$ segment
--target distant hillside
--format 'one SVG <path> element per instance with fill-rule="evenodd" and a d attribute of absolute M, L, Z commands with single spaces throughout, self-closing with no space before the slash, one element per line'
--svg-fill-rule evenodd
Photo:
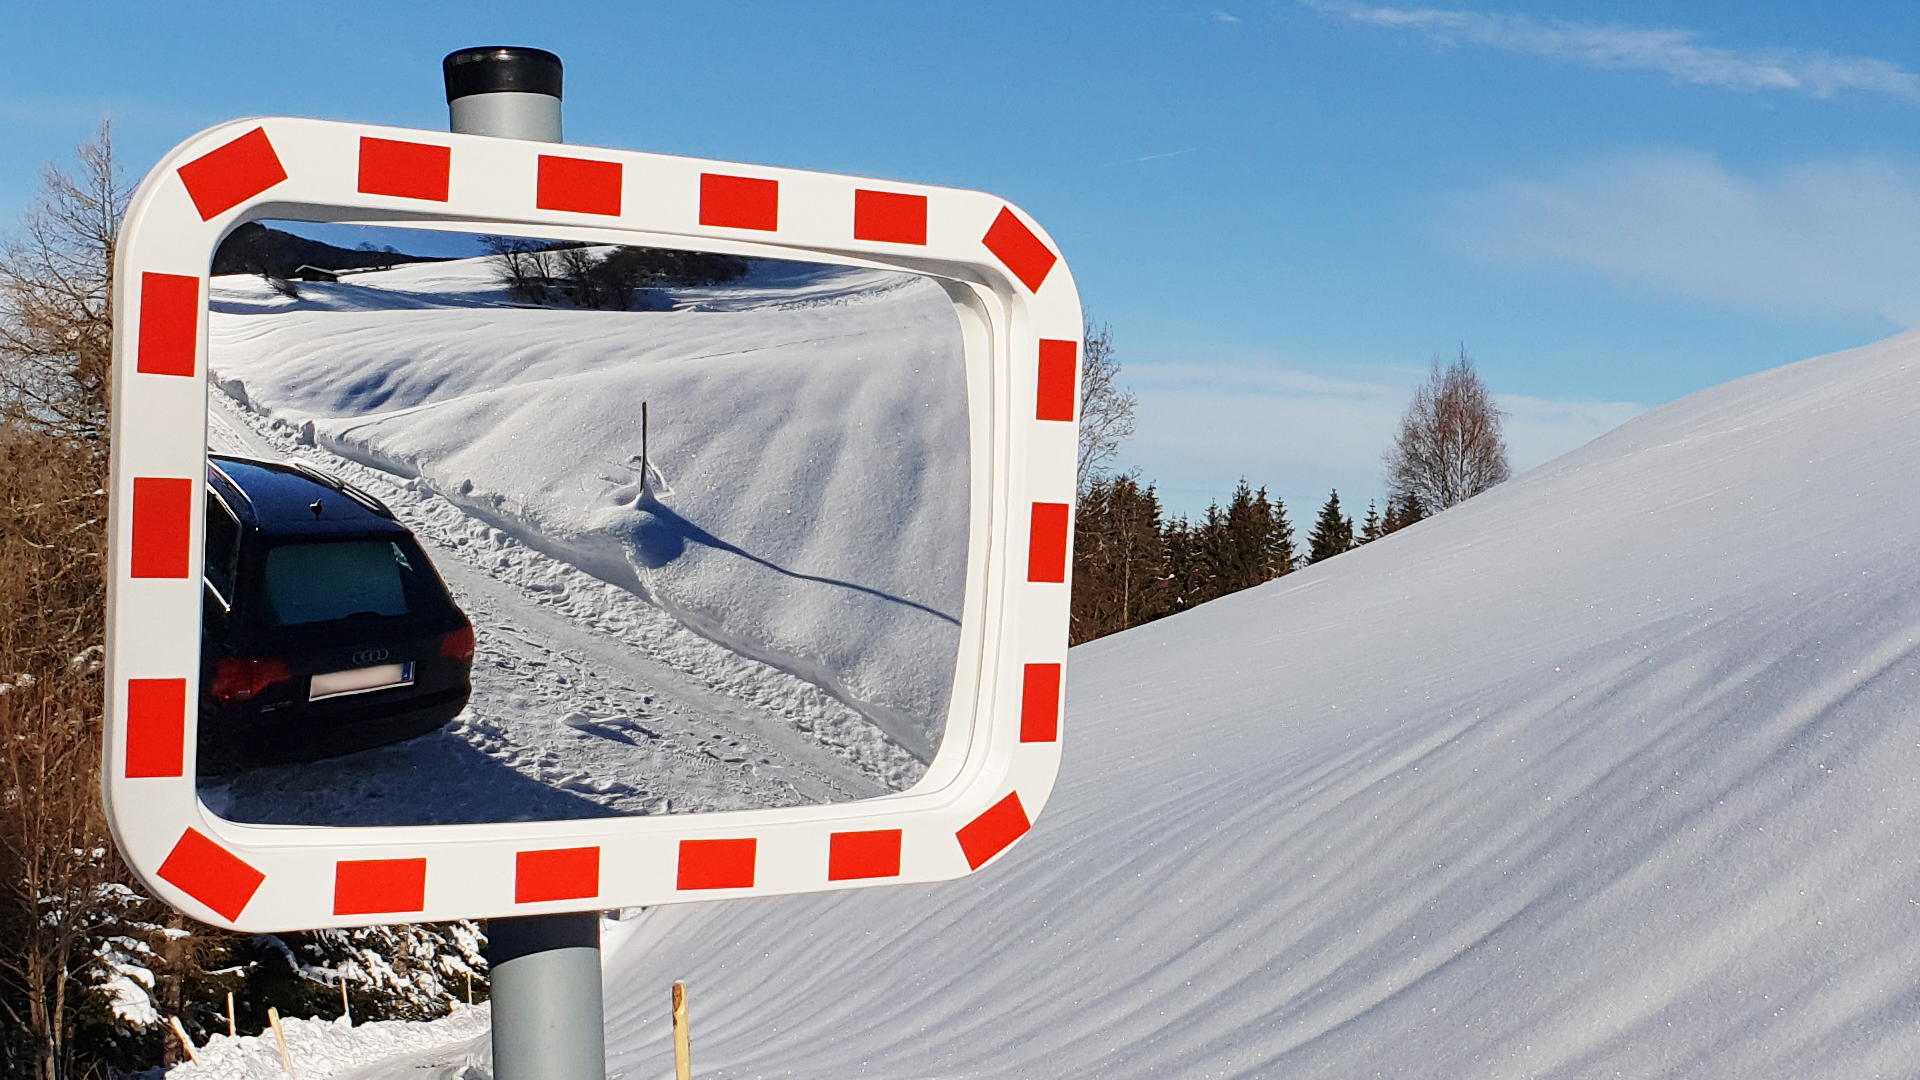
<path fill-rule="evenodd" d="M 388 267 L 411 263 L 445 261 L 429 257 L 405 254 L 393 250 L 350 249 L 302 237 L 254 222 L 242 225 L 225 239 L 215 253 L 211 273 L 215 275 L 238 274 L 265 274 L 276 277 L 290 277 L 303 265 L 329 270 L 349 270 Z"/>

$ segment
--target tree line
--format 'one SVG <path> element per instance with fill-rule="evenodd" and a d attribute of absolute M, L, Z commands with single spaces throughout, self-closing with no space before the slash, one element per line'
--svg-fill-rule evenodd
<path fill-rule="evenodd" d="M 1089 325 L 1083 352 L 1078 490 L 1075 524 L 1071 643 L 1078 644 L 1149 622 L 1282 576 L 1387 536 L 1504 481 L 1510 474 L 1497 406 L 1463 346 L 1451 365 L 1432 361 L 1426 381 L 1417 389 L 1383 458 L 1388 492 L 1385 509 L 1371 502 L 1358 528 L 1333 488 L 1300 541 L 1283 501 L 1242 478 L 1223 506 L 1216 499 L 1199 518 L 1166 515 L 1154 486 L 1135 473 L 1111 470 L 1122 440 L 1133 433 L 1135 396 L 1121 387 L 1111 329 Z"/>

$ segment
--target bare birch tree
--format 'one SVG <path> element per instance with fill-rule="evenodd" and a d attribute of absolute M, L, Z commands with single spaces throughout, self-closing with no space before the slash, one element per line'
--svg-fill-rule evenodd
<path fill-rule="evenodd" d="M 1089 324 L 1085 327 L 1079 403 L 1079 419 L 1077 457 L 1077 492 L 1084 497 L 1094 479 L 1104 474 L 1106 465 L 1117 455 L 1121 441 L 1133 434 L 1136 397 L 1117 383 L 1120 366 L 1115 354 L 1111 326 Z"/>
<path fill-rule="evenodd" d="M 1501 429 L 1502 415 L 1463 346 L 1456 361 L 1443 369 L 1437 356 L 1433 361 L 1426 382 L 1418 388 L 1404 416 L 1392 447 L 1384 455 L 1390 506 L 1415 520 L 1451 507 L 1508 479 L 1511 473 Z"/>

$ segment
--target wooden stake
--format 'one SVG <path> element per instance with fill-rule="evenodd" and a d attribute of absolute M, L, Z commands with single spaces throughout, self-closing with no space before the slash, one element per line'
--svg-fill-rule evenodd
<path fill-rule="evenodd" d="M 348 1027 L 352 1027 L 352 1019 L 348 994 L 347 982 L 343 973 L 340 977 L 340 990 L 343 1012 Z"/>
<path fill-rule="evenodd" d="M 226 995 L 227 1005 L 227 1015 L 230 1037 L 237 1038 L 237 1029 L 234 998 L 233 994 L 230 990 Z"/>
<path fill-rule="evenodd" d="M 676 1074 L 676 1080 L 691 1080 L 690 1035 L 687 1015 L 685 985 L 684 981 L 675 981 L 672 990 L 672 1013 Z"/>
<path fill-rule="evenodd" d="M 197 1066 L 202 1064 L 195 1047 L 177 1015 L 170 1017 L 172 1029 L 181 1043 L 191 1063 Z"/>
<path fill-rule="evenodd" d="M 294 1073 L 287 1047 L 283 1029 L 281 1025 L 277 1007 L 269 1006 L 268 1015 L 269 1024 L 275 1035 L 284 1069 L 290 1076 Z"/>

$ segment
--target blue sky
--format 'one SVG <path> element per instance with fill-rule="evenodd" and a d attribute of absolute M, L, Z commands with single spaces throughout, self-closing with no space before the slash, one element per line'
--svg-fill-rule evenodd
<path fill-rule="evenodd" d="M 0 221 L 25 209 L 40 162 L 61 157 L 107 112 L 133 173 L 195 130 L 238 115 L 291 113 L 444 129 L 438 58 L 462 45 L 512 43 L 550 48 L 566 60 L 569 140 L 981 188 L 1019 202 L 1062 243 L 1093 317 L 1112 324 L 1127 381 L 1139 396 L 1139 431 L 1122 454 L 1178 511 L 1197 512 L 1242 476 L 1284 495 L 1302 523 L 1332 486 L 1359 508 L 1381 491 L 1379 455 L 1428 359 L 1466 347 L 1505 406 L 1516 465 L 1534 465 L 1646 407 L 1740 375 L 1881 338 L 1920 320 L 1920 5 L 1776 3 L 1261 3 L 883 4 L 17 5 L 9 13 L 10 62 L 0 70 Z"/>

